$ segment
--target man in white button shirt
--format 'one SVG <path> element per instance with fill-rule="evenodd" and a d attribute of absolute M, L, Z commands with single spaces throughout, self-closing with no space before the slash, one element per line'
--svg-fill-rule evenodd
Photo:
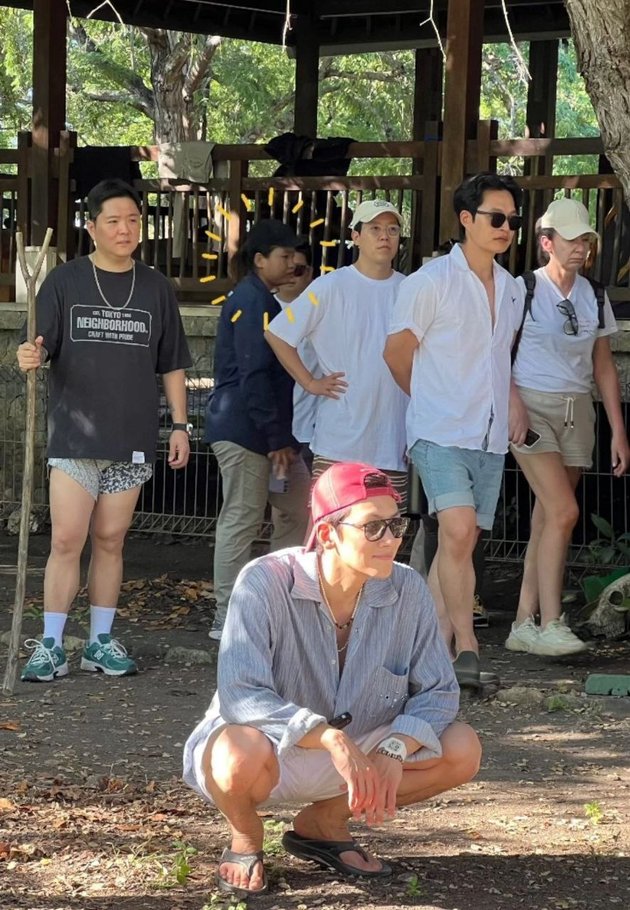
<path fill-rule="evenodd" d="M 266 338 L 279 361 L 302 388 L 319 397 L 311 449 L 314 453 L 313 472 L 315 478 L 333 462 L 360 461 L 373 464 L 388 473 L 399 495 L 406 499 L 405 418 L 408 398 L 397 386 L 382 359 L 382 353 L 399 286 L 404 276 L 391 267 L 398 250 L 402 218 L 394 206 L 385 200 L 367 200 L 357 206 L 351 224 L 353 244 L 359 249 L 356 263 L 317 278 L 292 305 L 272 320 Z M 299 347 L 306 339 L 312 345 L 323 375 L 315 377 L 300 358 Z"/>
<path fill-rule="evenodd" d="M 439 526 L 438 550 L 429 574 L 429 585 L 438 605 L 444 637 L 453 650 L 455 670 L 461 686 L 480 687 L 478 646 L 473 627 L 473 606 L 475 579 L 472 556 L 480 530 L 492 528 L 508 443 L 508 407 L 510 388 L 510 348 L 521 317 L 520 294 L 514 278 L 495 262 L 495 256 L 507 251 L 520 224 L 521 191 L 512 178 L 484 172 L 464 181 L 454 193 L 454 207 L 460 223 L 461 242 L 447 255 L 434 259 L 404 281 L 397 300 L 384 357 L 398 385 L 412 397 L 407 416 L 407 438 L 411 458 L 422 480 L 431 513 L 437 515 Z M 517 427 L 515 438 L 523 441 L 527 427 Z"/>

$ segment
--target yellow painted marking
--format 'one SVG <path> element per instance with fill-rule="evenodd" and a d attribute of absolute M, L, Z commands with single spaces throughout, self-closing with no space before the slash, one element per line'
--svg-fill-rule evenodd
<path fill-rule="evenodd" d="M 215 208 L 216 213 L 217 213 L 226 219 L 230 220 L 232 216 L 230 212 L 223 207 L 218 204 Z"/>
<path fill-rule="evenodd" d="M 299 201 L 294 205 L 292 209 L 292 213 L 296 214 L 303 206 L 304 205 L 304 201 L 303 199 L 299 199 Z"/>
<path fill-rule="evenodd" d="M 204 276 L 199 279 L 200 283 L 207 283 L 215 280 L 217 276 L 213 275 L 207 275 L 209 276 Z"/>
<path fill-rule="evenodd" d="M 271 208 L 273 206 L 274 198 L 274 188 L 270 187 L 268 191 L 268 204 Z"/>
<path fill-rule="evenodd" d="M 319 218 L 310 223 L 309 228 L 314 228 L 324 223 L 325 219 L 323 218 Z"/>
<path fill-rule="evenodd" d="M 295 321 L 295 317 L 292 310 L 291 310 L 290 306 L 285 307 L 285 312 L 290 323 L 296 322 Z"/>
<path fill-rule="evenodd" d="M 214 260 L 218 259 L 218 254 L 213 254 L 204 252 L 201 257 L 207 260 Z"/>
<path fill-rule="evenodd" d="M 331 272 L 336 270 L 335 267 L 327 265 L 322 265 L 321 267 L 321 271 L 322 273 Z"/>
<path fill-rule="evenodd" d="M 320 246 L 327 248 L 333 247 L 339 244 L 340 240 L 332 240 L 330 241 L 320 241 Z"/>
<path fill-rule="evenodd" d="M 206 235 L 211 239 L 216 241 L 221 242 L 222 238 L 218 235 L 215 233 L 209 231 L 205 231 Z"/>
<path fill-rule="evenodd" d="M 231 322 L 234 323 L 240 318 L 242 314 L 242 309 L 238 309 L 231 318 Z"/>
<path fill-rule="evenodd" d="M 220 296 L 215 298 L 211 301 L 211 305 L 217 305 L 223 302 L 227 299 L 226 295 L 222 295 Z"/>
<path fill-rule="evenodd" d="M 253 206 L 252 202 L 244 193 L 242 194 L 241 195 L 241 199 L 245 207 L 248 212 L 252 210 Z"/>
<path fill-rule="evenodd" d="M 263 317 L 263 331 L 267 331 L 269 324 L 269 314 L 266 312 L 264 312 Z"/>
<path fill-rule="evenodd" d="M 314 307 L 315 306 L 319 306 L 319 301 L 317 297 L 314 293 L 315 292 L 310 291 L 309 293 L 308 291 L 308 298 Z"/>

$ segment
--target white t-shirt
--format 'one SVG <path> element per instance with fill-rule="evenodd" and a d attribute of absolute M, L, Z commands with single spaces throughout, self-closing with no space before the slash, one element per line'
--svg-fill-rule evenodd
<path fill-rule="evenodd" d="M 390 328 L 390 335 L 410 329 L 420 343 L 414 353 L 411 382 L 411 401 L 407 415 L 407 438 L 410 449 L 419 438 L 431 441 L 441 446 L 483 450 L 498 454 L 506 453 L 508 444 L 508 410 L 510 379 L 510 348 L 522 314 L 521 297 L 516 280 L 498 264 L 494 263 L 495 303 L 495 324 L 493 329 L 487 293 L 481 281 L 470 268 L 459 243 L 449 254 L 431 260 L 402 283 Z"/>
<path fill-rule="evenodd" d="M 617 326 L 610 303 L 606 294 L 604 308 L 604 329 L 598 327 L 598 310 L 596 296 L 588 280 L 578 275 L 568 296 L 577 317 L 578 335 L 567 334 L 564 329 L 568 317 L 559 310 L 557 304 L 567 299 L 549 277 L 544 267 L 535 271 L 536 282 L 531 310 L 526 318 L 513 370 L 514 381 L 518 386 L 544 392 L 562 392 L 589 393 L 593 385 L 593 350 L 596 339 L 615 333 Z M 521 316 L 526 293 L 524 281 L 519 277 Z"/>
<path fill-rule="evenodd" d="M 352 265 L 317 278 L 291 306 L 292 322 L 285 311 L 273 319 L 268 330 L 296 348 L 306 338 L 312 345 L 322 373 L 343 372 L 349 388 L 337 400 L 322 396 L 318 397 L 315 430 L 311 444 L 313 452 L 331 460 L 364 462 L 386 470 L 406 471 L 405 452 L 405 413 L 409 399 L 395 383 L 382 357 L 397 291 L 404 276 L 396 272 L 384 280 L 369 279 Z"/>
<path fill-rule="evenodd" d="M 309 445 L 311 444 L 314 428 L 318 401 L 318 397 L 310 394 L 295 382 L 293 401 L 293 413 L 292 432 L 298 442 Z M 298 348 L 298 352 L 302 361 L 311 374 L 315 376 L 321 375 L 317 358 L 310 342 L 304 341 Z M 275 298 L 283 310 L 290 304 L 282 300 L 276 293 Z"/>

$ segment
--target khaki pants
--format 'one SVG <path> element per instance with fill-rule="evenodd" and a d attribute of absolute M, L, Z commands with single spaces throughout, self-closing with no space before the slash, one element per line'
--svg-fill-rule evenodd
<path fill-rule="evenodd" d="M 301 457 L 289 468 L 287 493 L 269 492 L 271 463 L 266 457 L 229 442 L 214 442 L 212 447 L 218 462 L 222 480 L 223 504 L 217 521 L 214 557 L 214 587 L 216 602 L 216 611 L 213 628 L 221 629 L 224 623 L 229 599 L 235 581 L 240 571 L 251 558 L 251 548 L 263 521 L 267 502 L 272 506 L 273 532 L 270 543 L 270 551 L 301 545 L 304 541 L 308 519 L 308 502 L 311 480 L 309 472 Z"/>

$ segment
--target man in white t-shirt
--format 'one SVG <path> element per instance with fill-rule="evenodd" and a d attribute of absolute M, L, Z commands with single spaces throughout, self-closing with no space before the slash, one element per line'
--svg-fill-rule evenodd
<path fill-rule="evenodd" d="M 391 203 L 377 199 L 363 202 L 357 208 L 351 223 L 352 241 L 359 251 L 356 263 L 317 278 L 302 295 L 271 322 L 266 338 L 280 362 L 302 388 L 319 397 L 312 446 L 314 454 L 313 473 L 316 477 L 333 462 L 358 461 L 372 464 L 389 473 L 395 487 L 404 500 L 406 492 L 405 419 L 408 398 L 397 386 L 381 357 L 398 289 L 404 276 L 393 269 L 392 264 L 400 243 L 401 215 Z M 312 345 L 323 375 L 316 379 L 300 357 L 299 347 L 306 339 Z"/>
<path fill-rule="evenodd" d="M 453 650 L 455 670 L 461 686 L 480 687 L 478 646 L 473 627 L 475 577 L 472 556 L 480 530 L 492 528 L 508 443 L 508 406 L 510 391 L 510 348 L 520 320 L 520 293 L 514 278 L 495 262 L 495 256 L 507 251 L 520 224 L 521 191 L 513 179 L 485 172 L 465 180 L 454 193 L 454 208 L 459 220 L 461 240 L 448 255 L 435 258 L 402 283 L 383 356 L 401 389 L 412 396 L 407 416 L 407 435 L 410 455 L 422 481 L 431 514 L 436 514 L 439 522 L 438 550 L 429 574 L 429 585 L 440 611 L 443 634 Z M 513 441 L 524 439 L 527 427 L 518 427 Z"/>

